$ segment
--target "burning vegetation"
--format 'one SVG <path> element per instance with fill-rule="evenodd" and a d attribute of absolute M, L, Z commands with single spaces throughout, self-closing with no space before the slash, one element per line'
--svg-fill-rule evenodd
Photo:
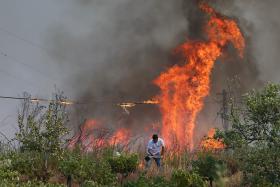
<path fill-rule="evenodd" d="M 171 145 L 174 141 L 179 142 L 182 149 L 187 147 L 193 150 L 194 144 L 193 140 L 196 117 L 203 107 L 203 99 L 209 94 L 210 84 L 210 77 L 215 61 L 221 56 L 223 48 L 229 43 L 232 43 L 237 50 L 242 58 L 245 44 L 242 34 L 236 22 L 220 15 L 213 9 L 203 2 L 200 6 L 201 10 L 209 15 L 209 20 L 205 25 L 205 29 L 208 39 L 207 41 L 189 41 L 183 44 L 176 49 L 177 52 L 183 55 L 185 64 L 181 66 L 180 65 L 176 65 L 164 72 L 155 80 L 155 84 L 160 87 L 161 93 L 158 97 L 162 114 L 162 134 L 166 141 L 167 145 Z"/>
<path fill-rule="evenodd" d="M 225 49 L 229 45 L 235 48 L 240 58 L 243 57 L 245 45 L 244 38 L 236 21 L 221 15 L 203 1 L 199 1 L 199 9 L 208 16 L 203 28 L 205 40 L 189 40 L 175 48 L 175 54 L 179 56 L 182 61 L 153 77 L 153 84 L 159 88 L 159 94 L 152 94 L 152 99 L 116 103 L 112 105 L 120 107 L 128 114 L 130 109 L 139 105 L 154 105 L 159 107 L 162 116 L 161 120 L 153 122 L 139 128 L 147 137 L 156 132 L 161 133 L 160 138 L 155 133 L 147 144 L 147 140 L 140 142 L 134 129 L 122 126 L 122 121 L 115 122 L 119 125 L 111 130 L 106 124 L 106 118 L 100 118 L 86 120 L 80 125 L 78 130 L 70 140 L 66 138 L 70 136 L 67 124 L 69 120 L 67 109 L 68 105 L 82 104 L 65 98 L 62 92 L 54 95 L 54 99 L 37 99 L 30 96 L 9 98 L 24 100 L 18 115 L 18 131 L 11 142 L 3 133 L 7 140 L 6 144 L 0 143 L 0 186 L 66 186 L 108 186 L 123 187 L 164 186 L 169 187 L 192 186 L 280 186 L 280 85 L 269 84 L 261 91 L 250 91 L 236 103 L 234 99 L 227 117 L 230 127 L 222 131 L 212 128 L 197 145 L 194 141 L 197 116 L 204 106 L 204 98 L 209 95 L 211 74 L 216 60 L 223 55 Z M 154 160 L 158 168 L 150 168 L 149 164 Z M 49 102 L 48 106 L 41 105 L 42 102 Z M 147 148 L 144 153 L 143 145 Z"/>
<path fill-rule="evenodd" d="M 175 50 L 176 54 L 182 56 L 184 64 L 171 66 L 167 71 L 163 72 L 154 80 L 154 84 L 160 88 L 160 94 L 153 99 L 141 102 L 127 102 L 116 104 L 129 113 L 128 109 L 140 104 L 151 104 L 159 106 L 162 116 L 162 120 L 161 132 L 162 136 L 165 140 L 167 147 L 177 142 L 180 150 L 187 149 L 193 150 L 194 146 L 194 130 L 197 116 L 204 106 L 204 98 L 209 95 L 210 85 L 210 77 L 215 62 L 222 54 L 224 49 L 228 44 L 232 44 L 237 50 L 240 57 L 243 57 L 243 52 L 245 45 L 243 36 L 235 20 L 230 19 L 221 15 L 205 3 L 200 3 L 199 6 L 201 10 L 207 14 L 209 19 L 203 27 L 208 40 L 202 41 L 188 41 L 179 46 Z M 94 135 L 93 128 L 95 125 L 95 120 L 88 120 L 83 126 L 80 133 L 75 136 L 69 145 L 79 142 L 83 145 L 89 146 L 99 138 Z M 129 129 L 122 128 L 117 130 L 111 137 L 115 141 L 111 140 L 108 142 L 123 143 L 128 140 Z"/>
<path fill-rule="evenodd" d="M 214 137 L 215 135 L 216 130 L 213 128 L 211 129 L 210 129 L 207 135 L 207 136 L 204 137 L 200 144 L 200 148 L 203 150 L 208 151 L 214 151 L 223 150 L 225 147 L 225 145 L 221 139 L 217 139 Z"/>

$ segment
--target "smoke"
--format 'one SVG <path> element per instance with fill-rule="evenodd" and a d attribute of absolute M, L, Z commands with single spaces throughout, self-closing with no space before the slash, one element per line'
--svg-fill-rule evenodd
<path fill-rule="evenodd" d="M 102 120 L 109 127 L 116 128 L 123 126 L 133 129 L 137 132 L 146 128 L 151 128 L 152 124 L 160 123 L 160 114 L 156 106 L 144 106 L 135 107 L 128 116 L 119 108 L 113 104 L 125 101 L 139 101 L 151 98 L 158 94 L 158 89 L 151 82 L 164 70 L 178 62 L 172 51 L 180 44 L 187 40 L 198 40 L 205 39 L 203 32 L 203 23 L 207 17 L 200 12 L 196 5 L 196 1 L 186 0 L 156 0 L 152 1 L 112 0 L 101 1 L 97 0 L 73 0 L 68 2 L 71 7 L 67 13 L 69 17 L 67 22 L 54 26 L 51 31 L 52 54 L 64 71 L 68 75 L 66 83 L 74 92 L 78 100 L 89 104 L 77 108 L 78 112 L 85 118 L 96 118 Z M 280 5 L 274 0 L 264 1 L 246 1 L 238 0 L 225 1 L 219 0 L 214 2 L 210 1 L 214 6 L 224 14 L 238 20 L 245 35 L 247 48 L 244 59 L 239 58 L 232 46 L 228 46 L 225 53 L 216 64 L 212 76 L 211 93 L 199 118 L 196 131 L 200 134 L 204 134 L 210 127 L 220 126 L 220 121 L 214 120 L 219 109 L 220 105 L 214 101 L 217 92 L 221 92 L 222 89 L 232 85 L 228 80 L 238 77 L 239 83 L 238 92 L 243 93 L 251 88 L 260 86 L 264 80 L 280 80 L 277 76 L 278 65 L 276 61 L 280 43 L 278 33 L 280 26 L 278 19 L 278 9 L 275 5 Z"/>
<path fill-rule="evenodd" d="M 248 1 L 236 0 L 235 3 L 236 8 L 240 14 L 235 14 L 242 17 L 242 23 L 246 29 L 246 27 L 251 27 L 251 32 L 247 33 L 251 35 L 250 43 L 252 48 L 251 53 L 255 58 L 260 74 L 259 78 L 264 81 L 268 81 L 279 82 L 280 78 L 278 71 L 280 64 L 278 63 L 280 48 L 280 40 L 279 36 L 280 26 L 279 16 L 280 2 L 276 0 L 260 1 L 262 0 L 254 1 Z"/>
<path fill-rule="evenodd" d="M 119 102 L 130 101 L 139 101 L 149 99 L 153 97 L 158 93 L 158 89 L 152 83 L 153 79 L 162 71 L 176 62 L 173 58 L 172 51 L 175 47 L 183 41 L 187 32 L 188 25 L 183 8 L 183 0 L 167 1 L 143 1 L 121 0 L 97 1 L 72 1 L 73 8 L 71 14 L 68 25 L 59 25 L 52 29 L 53 45 L 53 54 L 69 75 L 68 84 L 74 88 L 78 100 L 91 103 L 84 107 L 89 110 L 83 112 L 84 118 L 97 118 L 103 120 L 106 125 L 111 126 L 119 124 L 135 128 L 142 129 L 144 124 L 151 125 L 158 122 L 160 118 L 159 112 L 155 106 L 140 106 L 133 109 L 129 115 L 124 114 L 124 111 L 114 105 Z"/>

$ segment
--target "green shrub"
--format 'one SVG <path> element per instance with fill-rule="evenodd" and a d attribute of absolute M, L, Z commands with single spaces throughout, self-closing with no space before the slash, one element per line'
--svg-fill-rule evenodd
<path fill-rule="evenodd" d="M 198 155 L 198 159 L 193 161 L 192 163 L 194 170 L 195 171 L 201 176 L 206 178 L 206 179 L 210 181 L 210 185 L 212 186 L 212 182 L 215 180 L 218 180 L 225 171 L 225 167 L 226 168 L 223 162 L 222 161 L 217 159 L 209 153 L 202 153 Z"/>
<path fill-rule="evenodd" d="M 93 175 L 95 164 L 92 160 L 87 157 L 86 157 L 74 152 L 69 152 L 65 154 L 63 158 L 59 163 L 58 167 L 61 172 L 67 177 L 71 177 L 71 179 L 75 179 L 81 184 L 85 181 L 91 179 Z"/>
<path fill-rule="evenodd" d="M 58 184 L 45 183 L 38 181 L 30 181 L 19 183 L 15 183 L 8 180 L 1 180 L 0 182 L 0 186 L 3 187 L 64 187 L 64 185 Z"/>
<path fill-rule="evenodd" d="M 2 158 L 0 161 L 0 181 L 4 181 L 12 183 L 14 182 L 18 182 L 19 180 L 19 173 L 17 171 L 13 171 L 12 169 L 12 165 L 11 162 L 13 162 L 9 159 Z"/>
<path fill-rule="evenodd" d="M 138 165 L 138 155 L 134 154 L 129 154 L 131 155 L 122 155 L 109 158 L 108 161 L 111 167 L 113 172 L 122 174 L 123 175 L 128 175 L 130 173 L 135 171 Z"/>
<path fill-rule="evenodd" d="M 109 164 L 106 160 L 101 160 L 97 162 L 94 169 L 94 175 L 91 179 L 99 184 L 104 185 L 114 184 L 116 181 L 116 175 L 113 173 L 111 168 Z"/>
<path fill-rule="evenodd" d="M 45 162 L 44 155 L 41 154 L 43 153 L 35 152 L 31 152 L 28 151 L 24 152 L 17 152 L 11 155 L 11 166 L 14 171 L 18 171 L 21 174 L 26 176 L 30 179 L 35 179 L 42 180 L 46 181 L 50 176 L 48 171 L 46 167 L 45 166 Z"/>
<path fill-rule="evenodd" d="M 164 187 L 172 187 L 169 181 L 168 181 L 163 177 L 157 176 L 159 177 L 148 178 L 143 175 L 140 175 L 140 176 L 137 180 L 133 181 L 129 181 L 124 184 L 123 186 L 126 187 Z"/>
<path fill-rule="evenodd" d="M 240 164 L 240 168 L 244 175 L 244 184 L 251 186 L 255 186 L 260 183 L 270 183 L 274 185 L 280 185 L 280 135 L 280 84 L 268 84 L 263 90 L 253 90 L 245 95 L 243 98 L 243 102 L 239 104 L 233 102 L 229 118 L 232 126 L 229 130 L 217 132 L 217 136 L 222 138 L 227 147 L 227 149 L 231 151 Z"/>
<path fill-rule="evenodd" d="M 103 186 L 94 181 L 85 181 L 82 185 L 81 187 L 101 187 Z"/>
<path fill-rule="evenodd" d="M 61 102 L 66 100 L 66 97 L 64 97 L 62 92 L 59 92 L 54 95 L 54 99 L 49 103 L 48 107 L 39 104 L 31 101 L 31 96 L 25 92 L 24 98 L 28 98 L 23 101 L 22 105 L 19 110 L 18 119 L 18 125 L 19 131 L 15 134 L 15 138 L 19 143 L 21 151 L 35 151 L 55 156 L 60 156 L 63 150 L 62 150 L 65 139 L 61 138 L 68 133 L 68 131 L 65 125 L 68 120 L 68 118 L 65 105 Z"/>
<path fill-rule="evenodd" d="M 114 174 L 112 172 L 109 163 L 104 160 L 97 160 L 92 157 L 93 156 L 87 155 L 82 155 L 78 153 L 74 152 L 68 152 L 59 163 L 58 167 L 61 172 L 67 177 L 71 176 L 70 177 L 76 180 L 81 184 L 82 184 L 86 181 L 93 181 L 99 184 L 104 185 L 108 185 L 114 183 L 116 178 Z"/>
<path fill-rule="evenodd" d="M 171 184 L 175 187 L 185 187 L 189 186 L 194 187 L 206 187 L 207 185 L 205 181 L 199 175 L 195 173 L 192 173 L 181 170 L 176 170 L 178 171 L 174 171 L 171 178 Z"/>

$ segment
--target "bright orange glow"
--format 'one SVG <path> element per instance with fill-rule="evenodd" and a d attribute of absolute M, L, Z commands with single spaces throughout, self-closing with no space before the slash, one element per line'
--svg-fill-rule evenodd
<path fill-rule="evenodd" d="M 159 101 L 155 100 L 147 100 L 142 102 L 144 103 L 142 104 L 159 104 Z"/>
<path fill-rule="evenodd" d="M 71 139 L 68 145 L 68 148 L 73 149 L 78 143 L 84 151 L 90 151 L 94 149 L 110 145 L 125 144 L 129 141 L 130 136 L 130 132 L 128 129 L 122 128 L 116 130 L 113 135 L 111 134 L 109 129 L 106 129 L 102 128 L 102 124 L 96 120 L 86 120 L 84 124 L 82 124 L 80 131 Z"/>
<path fill-rule="evenodd" d="M 194 144 L 193 140 L 196 117 L 203 107 L 203 99 L 209 94 L 210 84 L 210 76 L 216 59 L 221 56 L 223 48 L 229 43 L 232 43 L 237 50 L 242 58 L 245 45 L 243 36 L 236 22 L 220 15 L 212 8 L 204 3 L 200 3 L 200 9 L 209 15 L 209 20 L 205 26 L 205 31 L 208 37 L 208 41 L 189 41 L 183 44 L 176 49 L 176 52 L 181 54 L 184 58 L 185 64 L 181 66 L 175 65 L 162 73 L 155 79 L 154 83 L 160 88 L 161 92 L 157 97 L 162 115 L 162 135 L 166 142 L 167 146 L 176 143 L 180 144 L 181 149 L 186 148 L 193 149 Z"/>
<path fill-rule="evenodd" d="M 220 150 L 225 148 L 225 147 L 224 143 L 220 140 L 215 139 L 214 137 L 215 133 L 215 129 L 213 128 L 209 130 L 207 137 L 203 139 L 200 145 L 200 147 L 204 150 L 211 151 L 216 150 Z"/>
<path fill-rule="evenodd" d="M 122 128 L 121 128 L 117 130 L 114 135 L 110 138 L 109 143 L 110 145 L 123 144 L 127 143 L 130 137 L 130 133 L 128 129 Z"/>

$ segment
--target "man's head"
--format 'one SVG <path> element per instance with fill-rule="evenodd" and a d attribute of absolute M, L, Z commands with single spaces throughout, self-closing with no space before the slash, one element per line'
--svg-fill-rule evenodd
<path fill-rule="evenodd" d="M 158 135 L 157 134 L 153 134 L 152 138 L 154 143 L 157 143 L 158 139 Z"/>

